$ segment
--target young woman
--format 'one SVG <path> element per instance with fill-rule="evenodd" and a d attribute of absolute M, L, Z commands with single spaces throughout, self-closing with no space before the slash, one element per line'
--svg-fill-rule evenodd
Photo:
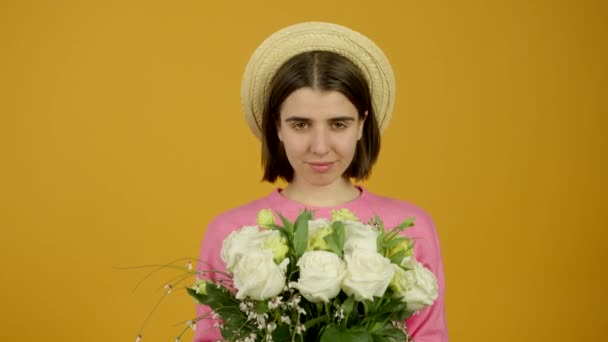
<path fill-rule="evenodd" d="M 381 50 L 367 38 L 342 26 L 325 23 L 303 23 L 280 30 L 267 39 L 254 53 L 247 67 L 242 86 L 242 97 L 245 115 L 252 130 L 262 142 L 263 181 L 275 182 L 279 177 L 289 182 L 284 189 L 277 189 L 267 196 L 217 216 L 208 226 L 201 248 L 199 269 L 226 269 L 220 258 L 221 243 L 231 232 L 243 226 L 255 224 L 258 210 L 269 208 L 293 220 L 303 208 L 313 209 L 316 218 L 329 217 L 331 210 L 347 208 L 365 222 L 375 215 L 381 217 L 387 227 L 394 227 L 407 217 L 415 216 L 415 227 L 406 230 L 408 236 L 416 238 L 415 258 L 435 274 L 439 288 L 439 296 L 433 305 L 418 312 L 406 322 L 410 333 L 416 342 L 448 341 L 444 305 L 444 275 L 438 238 L 432 220 L 424 210 L 410 203 L 373 194 L 362 187 L 353 185 L 350 179 L 363 180 L 369 176 L 380 150 L 380 133 L 388 124 L 394 101 L 394 80 L 391 67 Z M 211 320 L 203 319 L 197 323 L 195 342 L 220 340 L 221 336 Z M 199 315 L 206 314 L 207 308 L 200 305 L 197 309 Z"/>

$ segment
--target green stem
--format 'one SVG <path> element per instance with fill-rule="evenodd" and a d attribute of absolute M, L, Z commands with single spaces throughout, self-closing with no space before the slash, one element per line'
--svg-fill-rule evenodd
<path fill-rule="evenodd" d="M 305 328 L 307 329 L 319 323 L 326 321 L 326 317 L 322 316 L 315 318 L 308 321 L 304 324 Z"/>

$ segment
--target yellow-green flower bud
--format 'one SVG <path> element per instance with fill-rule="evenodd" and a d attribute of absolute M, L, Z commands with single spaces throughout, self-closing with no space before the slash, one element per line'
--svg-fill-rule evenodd
<path fill-rule="evenodd" d="M 280 264 L 286 257 L 289 250 L 286 239 L 281 235 L 279 231 L 275 231 L 263 241 L 261 245 L 262 249 L 271 251 L 273 255 L 273 259 L 276 264 Z"/>
<path fill-rule="evenodd" d="M 343 209 L 336 210 L 332 210 L 331 213 L 331 218 L 332 222 L 339 221 L 351 220 L 352 221 L 360 221 L 358 217 L 353 213 L 347 209 L 343 208 Z"/>
<path fill-rule="evenodd" d="M 197 278 L 196 277 L 195 282 L 192 288 L 193 289 L 195 290 L 197 294 L 207 295 L 206 285 L 211 281 L 207 280 L 201 280 Z"/>
<path fill-rule="evenodd" d="M 414 251 L 413 248 L 413 244 L 411 240 L 409 239 L 405 239 L 400 242 L 400 243 L 393 247 L 388 251 L 388 257 L 389 259 L 398 253 L 405 250 L 406 251 L 403 257 L 412 256 Z M 397 235 L 396 238 L 401 238 L 402 236 Z"/>
<path fill-rule="evenodd" d="M 264 229 L 270 229 L 271 225 L 274 225 L 275 223 L 274 219 L 274 215 L 270 209 L 263 209 L 258 212 L 257 217 L 257 222 L 258 226 Z"/>
<path fill-rule="evenodd" d="M 329 226 L 328 226 L 315 230 L 309 238 L 308 245 L 308 251 L 316 250 L 320 250 L 329 251 L 330 249 L 326 241 L 325 242 L 325 237 L 333 233 L 333 229 Z"/>

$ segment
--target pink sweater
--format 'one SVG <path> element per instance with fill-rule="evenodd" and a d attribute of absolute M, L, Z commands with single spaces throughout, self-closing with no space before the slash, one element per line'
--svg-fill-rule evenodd
<path fill-rule="evenodd" d="M 298 211 L 307 208 L 315 210 L 315 218 L 330 218 L 330 212 L 334 209 L 346 208 L 353 212 L 365 223 L 376 214 L 382 219 L 387 229 L 396 226 L 405 219 L 414 216 L 416 225 L 404 231 L 406 235 L 415 239 L 415 258 L 433 272 L 437 278 L 439 289 L 439 296 L 433 305 L 418 312 L 406 321 L 410 333 L 416 342 L 441 342 L 448 341 L 444 302 L 445 286 L 444 273 L 438 237 L 432 220 L 424 210 L 410 203 L 376 195 L 369 192 L 360 186 L 361 196 L 350 202 L 334 207 L 309 207 L 291 200 L 281 195 L 281 189 L 277 189 L 267 196 L 218 215 L 208 226 L 202 244 L 200 256 L 201 263 L 197 264 L 197 270 L 212 269 L 225 270 L 225 266 L 221 260 L 220 255 L 223 240 L 233 231 L 245 225 L 255 225 L 258 211 L 262 209 L 271 209 L 279 212 L 284 216 L 293 221 L 298 216 Z M 203 319 L 197 323 L 194 342 L 216 341 L 222 339 L 218 329 L 212 326 L 214 322 L 209 319 Z M 207 306 L 197 305 L 197 316 L 205 314 L 208 310 Z"/>

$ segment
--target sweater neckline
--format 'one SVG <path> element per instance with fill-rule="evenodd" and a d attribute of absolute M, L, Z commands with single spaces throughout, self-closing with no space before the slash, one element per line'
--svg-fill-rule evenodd
<path fill-rule="evenodd" d="M 358 202 L 366 201 L 369 196 L 369 193 L 363 186 L 357 185 L 354 186 L 360 191 L 360 195 L 356 198 L 350 201 L 340 204 L 332 206 L 317 206 L 307 205 L 294 200 L 288 198 L 282 195 L 281 193 L 283 189 L 278 187 L 274 189 L 274 191 L 270 195 L 271 202 L 275 204 L 282 204 L 291 207 L 306 208 L 316 210 L 330 210 L 342 208 L 351 208 L 356 206 Z"/>

